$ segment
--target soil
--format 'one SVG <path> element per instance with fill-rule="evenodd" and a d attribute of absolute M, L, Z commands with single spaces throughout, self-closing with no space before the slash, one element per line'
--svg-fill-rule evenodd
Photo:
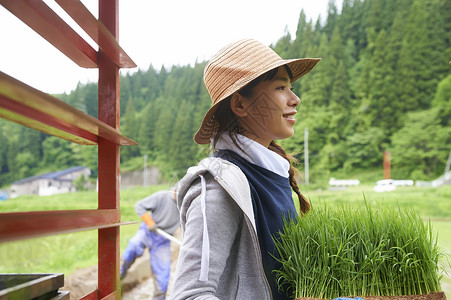
<path fill-rule="evenodd" d="M 148 251 L 145 251 L 143 256 L 135 260 L 135 261 L 128 271 L 125 277 L 121 282 L 122 300 L 129 300 L 152 299 L 153 296 L 154 286 L 150 267 Z M 70 300 L 77 300 L 95 290 L 97 286 L 97 283 L 98 265 L 78 270 L 71 274 L 65 276 L 65 285 L 59 290 L 65 290 L 70 292 Z M 167 296 L 170 296 L 170 289 L 173 278 L 172 275 L 174 274 L 179 250 L 179 246 L 171 241 L 171 255 L 172 259 L 171 268 L 171 274 Z M 180 239 L 179 232 L 176 232 L 175 236 Z"/>
<path fill-rule="evenodd" d="M 434 292 L 429 294 L 423 295 L 416 295 L 394 296 L 369 296 L 361 297 L 365 300 L 445 300 L 447 299 L 444 292 Z M 317 298 L 304 297 L 302 298 L 298 298 L 295 300 L 323 300 L 325 299 Z"/>

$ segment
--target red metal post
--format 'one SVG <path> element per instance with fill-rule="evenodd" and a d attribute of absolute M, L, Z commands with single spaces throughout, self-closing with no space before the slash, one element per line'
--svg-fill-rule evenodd
<path fill-rule="evenodd" d="M 98 282 L 99 298 L 102 299 L 112 294 L 117 295 L 116 299 L 120 299 L 120 293 L 116 293 L 120 288 L 119 272 L 120 242 L 120 232 L 119 227 L 99 229 L 98 238 L 99 242 L 98 249 Z M 103 51 L 99 50 L 98 55 L 99 76 L 98 89 L 98 119 L 119 130 L 120 118 L 120 89 L 119 68 Z M 119 180 L 120 146 L 104 139 L 100 138 L 98 144 L 98 168 L 99 172 L 98 177 L 99 182 L 98 203 L 100 209 L 120 209 L 119 195 L 120 191 Z M 111 32 L 114 37 L 118 38 L 118 0 L 99 0 L 99 19 L 106 27 Z"/>
<path fill-rule="evenodd" d="M 383 155 L 383 171 L 384 179 L 391 179 L 391 153 L 387 151 L 385 151 Z"/>

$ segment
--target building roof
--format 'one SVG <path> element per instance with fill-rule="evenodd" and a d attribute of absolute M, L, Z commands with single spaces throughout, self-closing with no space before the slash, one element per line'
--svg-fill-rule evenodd
<path fill-rule="evenodd" d="M 75 166 L 64 170 L 53 172 L 46 173 L 29 177 L 22 179 L 19 180 L 12 183 L 14 185 L 24 184 L 30 182 L 41 179 L 58 180 L 58 178 L 64 175 L 74 172 L 80 171 L 80 170 L 88 168 L 88 167 L 79 166 Z"/>

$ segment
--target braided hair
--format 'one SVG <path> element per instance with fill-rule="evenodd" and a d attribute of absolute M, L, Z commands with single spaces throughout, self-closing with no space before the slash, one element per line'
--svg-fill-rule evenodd
<path fill-rule="evenodd" d="M 295 159 L 294 157 L 286 153 L 284 149 L 273 140 L 270 144 L 269 149 L 275 152 L 281 156 L 285 159 L 290 163 L 289 176 L 289 181 L 290 185 L 293 190 L 297 195 L 299 200 L 300 210 L 303 214 L 307 213 L 310 209 L 310 204 L 309 202 L 301 193 L 294 175 L 299 171 L 292 165 L 292 162 L 296 160 Z"/>

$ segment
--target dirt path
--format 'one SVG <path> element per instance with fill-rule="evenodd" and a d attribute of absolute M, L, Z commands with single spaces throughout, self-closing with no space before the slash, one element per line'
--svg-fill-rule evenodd
<path fill-rule="evenodd" d="M 122 300 L 129 300 L 152 299 L 154 287 L 152 279 L 148 251 L 145 251 L 143 256 L 137 259 L 128 271 L 124 279 L 121 281 L 122 295 Z M 60 289 L 70 291 L 70 300 L 77 300 L 96 289 L 97 285 L 97 272 L 98 270 L 97 265 L 91 267 L 79 270 L 71 274 L 65 276 L 65 285 Z M 167 295 L 170 295 L 170 289 L 177 261 L 179 247 L 171 241 L 171 255 L 172 259 L 171 268 L 171 275 Z"/>

